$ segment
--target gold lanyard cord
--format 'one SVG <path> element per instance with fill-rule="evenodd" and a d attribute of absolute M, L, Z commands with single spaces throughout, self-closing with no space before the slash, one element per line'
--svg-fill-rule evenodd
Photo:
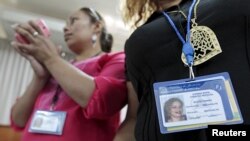
<path fill-rule="evenodd" d="M 196 20 L 197 18 L 197 12 L 198 6 L 200 2 L 200 0 L 197 0 L 197 1 L 194 8 L 193 13 L 194 11 L 194 18 L 192 19 L 191 20 L 193 24 L 192 23 L 192 27 L 195 26 L 197 26 Z M 181 10 L 177 10 L 179 11 L 171 11 L 167 13 L 181 13 L 186 20 L 187 18 L 187 17 L 185 13 Z"/>

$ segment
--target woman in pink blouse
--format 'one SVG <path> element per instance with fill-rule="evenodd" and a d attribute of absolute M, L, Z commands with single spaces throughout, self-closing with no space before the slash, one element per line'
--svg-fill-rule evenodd
<path fill-rule="evenodd" d="M 95 10 L 88 8 L 83 8 L 73 13 L 70 17 L 64 30 L 64 38 L 70 50 L 76 54 L 75 59 L 70 63 L 65 61 L 60 57 L 58 49 L 55 45 L 49 38 L 42 36 L 42 33 L 36 25 L 34 21 L 30 21 L 27 23 L 18 25 L 15 29 L 16 32 L 27 38 L 30 44 L 24 44 L 17 42 L 12 42 L 12 46 L 24 57 L 28 59 L 35 73 L 31 82 L 22 97 L 19 98 L 13 107 L 11 116 L 12 126 L 18 130 L 23 130 L 22 141 L 42 141 L 46 140 L 53 141 L 80 141 L 84 140 L 93 141 L 111 141 L 113 138 L 119 125 L 119 111 L 127 103 L 127 93 L 124 72 L 124 53 L 110 53 L 112 44 L 112 36 L 107 33 L 103 18 Z"/>

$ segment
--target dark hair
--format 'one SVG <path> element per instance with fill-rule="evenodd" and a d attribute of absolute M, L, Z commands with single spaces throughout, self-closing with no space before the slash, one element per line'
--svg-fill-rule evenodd
<path fill-rule="evenodd" d="M 91 8 L 83 7 L 83 8 L 79 9 L 83 12 L 87 14 L 90 18 L 92 23 L 100 22 L 103 23 L 103 27 L 101 32 L 100 39 L 101 47 L 102 51 L 107 52 L 111 52 L 113 41 L 113 36 L 109 33 L 107 31 L 104 19 L 102 17 L 97 11 Z"/>

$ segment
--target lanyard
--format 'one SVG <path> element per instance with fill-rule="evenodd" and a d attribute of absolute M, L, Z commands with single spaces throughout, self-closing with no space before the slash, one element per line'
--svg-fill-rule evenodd
<path fill-rule="evenodd" d="M 192 67 L 193 66 L 194 54 L 194 50 L 191 44 L 190 37 L 190 26 L 192 14 L 193 9 L 196 2 L 196 0 L 193 0 L 191 7 L 190 5 L 187 21 L 187 33 L 186 38 L 187 36 L 186 40 L 183 38 L 180 32 L 177 28 L 173 21 L 167 13 L 167 12 L 164 11 L 162 12 L 165 17 L 169 22 L 172 27 L 175 31 L 178 37 L 182 43 L 183 44 L 182 51 L 185 55 L 187 61 L 188 67 L 189 65 L 190 78 L 193 79 L 194 79 L 194 75 Z"/>
<path fill-rule="evenodd" d="M 51 103 L 50 110 L 53 111 L 54 109 L 54 107 L 57 102 L 59 97 L 59 93 L 61 92 L 61 87 L 60 89 L 59 83 L 56 89 L 56 91 L 53 98 Z"/>

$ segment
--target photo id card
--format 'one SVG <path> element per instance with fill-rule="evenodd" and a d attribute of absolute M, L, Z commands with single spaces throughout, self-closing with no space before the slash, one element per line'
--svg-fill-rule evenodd
<path fill-rule="evenodd" d="M 159 122 L 161 130 L 161 133 L 166 133 L 175 132 L 205 128 L 209 125 L 214 124 L 235 124 L 243 122 L 242 118 L 236 98 L 230 80 L 228 73 L 221 73 L 219 74 L 210 75 L 206 76 L 198 77 L 193 81 L 188 81 L 188 79 L 179 80 L 154 83 L 154 91 L 156 103 Z"/>
<path fill-rule="evenodd" d="M 37 110 L 34 114 L 30 125 L 29 132 L 36 133 L 51 134 L 58 135 L 62 135 L 64 125 L 66 117 L 66 112 L 58 111 L 45 111 Z"/>

